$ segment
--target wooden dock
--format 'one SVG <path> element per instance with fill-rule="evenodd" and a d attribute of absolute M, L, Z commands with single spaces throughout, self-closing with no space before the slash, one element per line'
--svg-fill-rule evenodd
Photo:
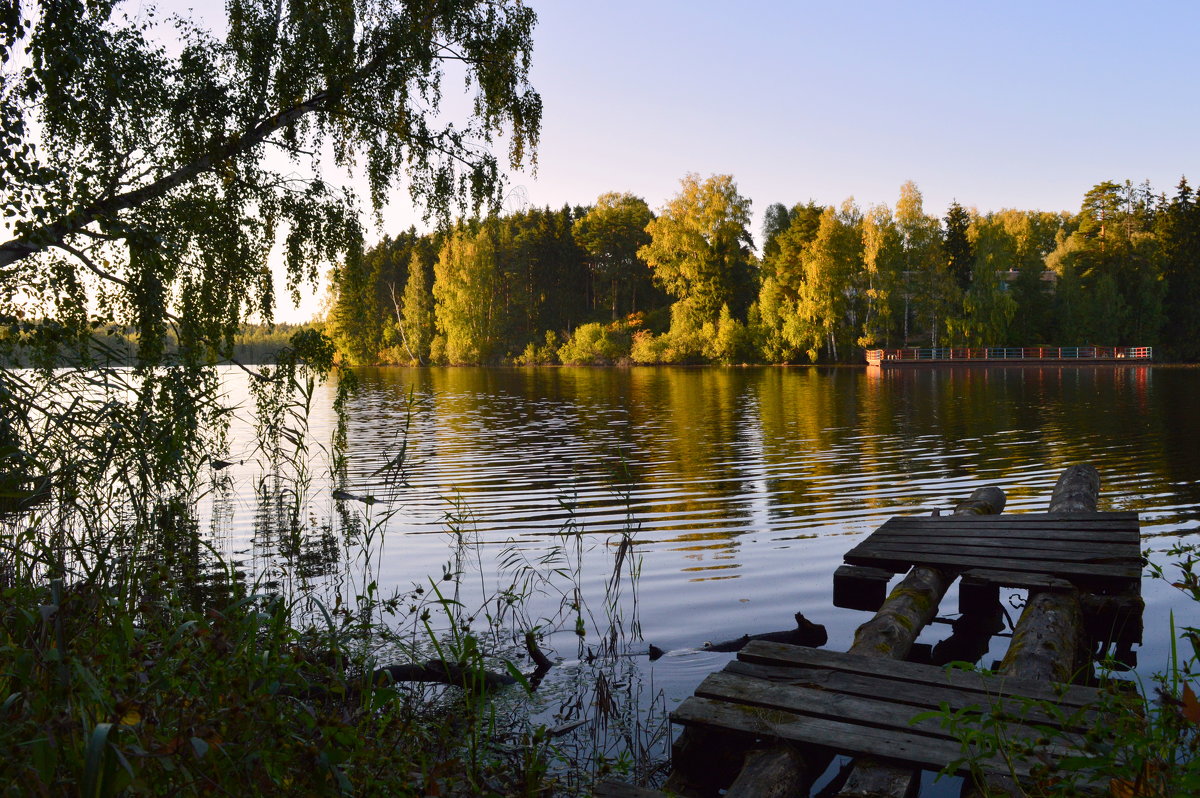
<path fill-rule="evenodd" d="M 748 645 L 723 671 L 711 675 L 672 714 L 672 722 L 750 737 L 805 745 L 844 755 L 873 755 L 924 769 L 941 770 L 957 762 L 960 775 L 969 774 L 961 742 L 936 718 L 914 719 L 922 713 L 974 711 L 998 724 L 1006 740 L 1035 741 L 1054 729 L 1055 744 L 1039 746 L 1037 754 L 1063 756 L 1082 744 L 1086 731 L 1107 719 L 1093 708 L 1103 697 L 1099 689 L 1002 677 L 830 651 L 756 641 Z M 1014 760 L 996 753 L 979 752 L 973 765 L 986 774 L 1029 776 L 1045 762 L 1037 755 Z M 1041 702 L 1052 704 L 1057 711 L 1047 712 Z"/>
<path fill-rule="evenodd" d="M 843 556 L 847 563 L 901 573 L 917 565 L 972 571 L 976 577 L 1002 572 L 994 577 L 1004 586 L 1027 587 L 1039 576 L 1038 584 L 1051 585 L 1056 578 L 1085 591 L 1114 594 L 1138 585 L 1144 563 L 1140 549 L 1139 519 L 1133 511 L 1085 514 L 1032 513 L 1004 516 L 895 517 L 891 519 Z"/>
<path fill-rule="evenodd" d="M 1073 466 L 1060 477 L 1048 512 L 1003 516 L 1004 494 L 993 487 L 979 490 L 950 516 L 892 518 L 847 553 L 835 577 L 835 604 L 877 613 L 858 629 L 851 651 L 844 653 L 764 641 L 751 641 L 722 671 L 710 675 L 670 716 L 683 730 L 676 744 L 666 793 L 601 784 L 596 795 L 804 796 L 835 754 L 856 757 L 838 797 L 915 796 L 921 770 L 952 770 L 973 777 L 970 788 L 1010 790 L 1012 777 L 1027 779 L 1062 757 L 1078 755 L 1087 731 L 1110 727 L 1106 713 L 1123 704 L 1095 687 L 1069 683 L 1072 677 L 1093 672 L 1076 668 L 1080 653 L 1113 644 L 1126 649 L 1141 639 L 1140 538 L 1137 513 L 1095 513 L 1099 479 L 1093 468 Z M 959 624 L 982 628 L 983 651 L 1000 611 L 1000 586 L 1028 588 L 1030 594 L 999 673 L 989 675 L 905 661 L 921 628 L 931 621 L 949 584 L 961 576 Z M 978 751 L 964 758 L 963 740 L 929 713 L 962 712 L 968 723 L 985 724 L 1013 745 L 1008 751 Z M 885 598 L 889 577 L 901 571 L 909 572 Z"/>
<path fill-rule="evenodd" d="M 1092 365 L 1096 364 L 1143 365 L 1153 361 L 1153 347 L 1101 347 L 1097 346 L 1063 347 L 908 347 L 897 349 L 872 349 L 865 352 L 867 364 L 873 367 L 885 367 L 931 365 Z"/>

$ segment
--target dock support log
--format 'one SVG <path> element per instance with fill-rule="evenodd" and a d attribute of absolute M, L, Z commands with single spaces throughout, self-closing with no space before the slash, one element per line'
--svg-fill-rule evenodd
<path fill-rule="evenodd" d="M 849 653 L 903 660 L 907 656 L 922 628 L 931 621 L 941 600 L 956 574 L 924 566 L 915 566 L 891 593 L 871 620 L 859 627 Z M 801 752 L 791 747 L 779 746 L 749 751 L 740 772 L 726 793 L 726 798 L 751 798 L 755 796 L 807 796 L 806 786 L 827 767 L 831 757 Z M 856 775 L 865 792 L 843 792 L 842 795 L 904 795 L 919 781 L 910 770 L 892 767 L 870 759 L 863 759 L 851 774 L 846 789 L 851 789 Z M 970 498 L 955 506 L 955 515 L 987 515 L 1002 513 L 1007 497 L 998 487 L 977 488 Z M 686 729 L 676 745 L 676 751 L 684 758 L 711 759 L 703 754 L 712 742 L 696 730 Z M 688 775 L 676 770 L 667 781 L 664 789 L 684 795 L 702 794 Z M 877 789 L 884 784 L 891 785 L 884 793 Z"/>
<path fill-rule="evenodd" d="M 957 573 L 924 566 L 915 566 L 897 586 L 874 617 L 859 628 L 849 653 L 902 660 L 906 658 L 921 630 L 932 620 L 945 593 L 956 577 Z M 856 762 L 838 798 L 904 798 L 914 795 L 919 786 L 920 772 L 894 765 L 869 757 L 861 757 Z M 953 515 L 988 515 L 1001 513 L 1006 503 L 1005 492 L 993 486 L 976 490 L 968 500 L 956 505 Z"/>
<path fill-rule="evenodd" d="M 1082 635 L 1082 613 L 1078 592 L 1031 591 L 1026 606 L 1016 626 L 1012 640 L 1001 667 L 1003 673 L 1016 677 L 1069 683 L 1075 674 Z M 1060 477 L 1053 491 L 1049 508 L 1050 513 L 1096 513 L 1100 482 L 1098 472 L 1091 465 L 1074 465 L 1066 469 Z"/>
<path fill-rule="evenodd" d="M 1077 671 L 1083 631 L 1082 611 L 1078 592 L 1031 591 L 1025 607 L 1016 625 L 1010 645 L 999 671 L 1006 676 L 1069 683 Z M 1067 468 L 1058 479 L 1050 500 L 1049 513 L 1096 513 L 1100 482 L 1097 470 L 1092 465 L 1074 465 Z M 1009 779 L 993 778 L 984 785 L 963 784 L 962 798 L 1023 795 Z"/>

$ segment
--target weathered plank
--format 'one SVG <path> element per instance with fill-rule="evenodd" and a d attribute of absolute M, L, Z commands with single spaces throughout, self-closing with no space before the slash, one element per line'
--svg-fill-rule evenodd
<path fill-rule="evenodd" d="M 1045 553 L 1049 555 L 1064 553 L 1074 556 L 1101 555 L 1135 559 L 1140 557 L 1140 545 L 1137 541 L 1123 542 L 1108 542 L 1097 540 L 1010 539 L 998 536 L 945 534 L 932 532 L 927 534 L 873 535 L 856 547 L 925 545 L 930 546 L 966 546 Z"/>
<path fill-rule="evenodd" d="M 834 572 L 833 591 L 833 603 L 835 607 L 871 611 L 877 611 L 886 599 L 887 585 L 893 574 L 889 571 L 881 569 L 847 565 L 842 565 Z"/>
<path fill-rule="evenodd" d="M 1047 574 L 1028 572 L 1003 571 L 991 569 L 970 569 L 962 573 L 959 583 L 959 612 L 965 614 L 974 613 L 999 612 L 999 590 L 1001 586 L 1013 588 L 1063 592 L 1072 591 L 1076 589 L 1070 581 Z"/>
<path fill-rule="evenodd" d="M 891 729 L 880 729 L 844 721 L 810 717 L 780 710 L 748 706 L 694 696 L 685 700 L 672 714 L 672 722 L 695 725 L 826 748 L 843 754 L 872 755 L 889 762 L 935 770 L 940 770 L 963 757 L 962 745 L 958 741 Z M 1000 757 L 980 757 L 974 763 L 987 772 L 1007 773 L 1012 768 L 1020 776 L 1028 776 L 1036 762 L 1010 761 Z M 959 773 L 966 774 L 965 766 Z"/>
<path fill-rule="evenodd" d="M 1045 514 L 1032 514 L 1037 520 L 1017 520 L 1020 516 L 999 516 L 989 522 L 986 517 L 970 517 L 944 516 L 936 517 L 898 516 L 890 518 L 876 529 L 883 534 L 914 534 L 918 533 L 949 534 L 977 534 L 996 535 L 1000 529 L 1018 539 L 1030 538 L 1044 533 L 1056 539 L 1069 540 L 1090 539 L 1094 536 L 1116 540 L 1129 540 L 1137 529 L 1135 520 L 1124 520 L 1117 522 L 1099 522 L 1092 524 L 1079 520 L 1056 523 Z M 998 518 L 1010 518 L 1015 520 L 1000 522 Z"/>
<path fill-rule="evenodd" d="M 813 649 L 766 642 L 753 642 L 740 652 L 737 659 L 746 662 L 769 665 L 774 664 L 815 668 L 848 673 L 882 677 L 890 680 L 896 690 L 903 690 L 909 684 L 951 687 L 976 693 L 984 697 L 1024 696 L 1072 707 L 1088 707 L 1096 702 L 1098 694 L 1094 688 L 1065 684 L 1052 685 L 1043 681 L 1010 677 L 996 678 L 970 671 L 937 667 L 820 649 Z"/>
<path fill-rule="evenodd" d="M 913 713 L 939 709 L 944 701 L 954 707 L 986 705 L 1014 719 L 1082 733 L 1098 723 L 1104 722 L 1105 716 L 1093 709 L 1060 704 L 1054 699 L 1041 699 L 1060 708 L 1047 712 L 1038 701 L 1023 696 L 1016 698 L 998 691 L 988 693 L 951 686 L 908 682 L 900 686 L 890 678 L 827 669 L 779 665 L 766 665 L 736 660 L 726 664 L 724 672 L 767 682 L 799 686 L 904 705 Z"/>
<path fill-rule="evenodd" d="M 961 575 L 964 582 L 969 579 L 998 586 L 1020 589 L 1033 589 L 1060 592 L 1073 590 L 1074 586 L 1069 581 L 1046 574 L 980 568 L 967 570 Z"/>
<path fill-rule="evenodd" d="M 1031 559 L 1054 563 L 1062 562 L 1134 565 L 1139 568 L 1143 565 L 1140 553 L 1131 551 L 1137 547 L 1099 544 L 1036 547 L 995 540 L 982 540 L 967 541 L 951 538 L 927 538 L 920 541 L 906 540 L 878 539 L 863 543 L 850 550 L 847 556 L 871 556 L 877 552 L 902 554 L 907 551 L 930 553 L 944 552 L 950 555 L 1001 557 L 1009 559 Z"/>
<path fill-rule="evenodd" d="M 903 550 L 885 551 L 875 550 L 864 555 L 851 552 L 845 556 L 846 561 L 856 565 L 885 568 L 900 572 L 917 565 L 963 570 L 978 567 L 1002 570 L 1048 573 L 1065 578 L 1082 585 L 1093 585 L 1099 588 L 1122 589 L 1140 580 L 1141 566 L 1134 564 L 1056 562 L 1051 566 L 1039 568 L 1036 560 L 1011 559 L 985 555 L 941 555 L 935 552 L 907 552 Z"/>
<path fill-rule="evenodd" d="M 1134 511 L 1093 511 L 1080 510 L 1068 512 L 1048 511 L 1041 512 L 1029 512 L 1005 516 L 995 515 L 972 516 L 966 515 L 942 515 L 938 516 L 920 515 L 895 516 L 890 521 L 901 524 L 927 524 L 943 526 L 968 526 L 972 524 L 994 525 L 998 523 L 1006 526 L 1050 521 L 1067 525 L 1080 524 L 1090 527 L 1102 525 L 1123 525 L 1138 519 L 1138 513 Z"/>
<path fill-rule="evenodd" d="M 917 715 L 929 708 L 899 702 L 895 699 L 866 698 L 836 691 L 768 681 L 724 671 L 708 675 L 696 691 L 695 696 L 772 710 L 782 710 L 806 717 L 850 722 L 865 727 L 926 735 L 931 738 L 957 742 L 957 738 L 944 728 L 939 717 L 917 719 Z M 992 716 L 996 733 L 1006 740 L 1033 742 L 1046 736 L 1042 730 L 1025 725 L 1017 718 L 1006 720 L 1008 716 L 995 714 L 990 702 L 973 702 L 957 705 L 945 700 L 951 710 L 975 709 L 982 715 Z M 1043 746 L 1043 751 L 1049 755 L 1069 753 L 1070 731 L 1060 728 L 1060 736 L 1055 746 Z M 1076 732 L 1076 741 L 1082 742 L 1082 732 Z"/>

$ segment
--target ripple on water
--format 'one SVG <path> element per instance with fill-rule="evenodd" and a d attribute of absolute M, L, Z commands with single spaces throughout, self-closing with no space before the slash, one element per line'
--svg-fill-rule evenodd
<path fill-rule="evenodd" d="M 694 650 L 704 641 L 786 628 L 796 610 L 829 627 L 832 647 L 845 648 L 863 614 L 831 607 L 832 574 L 847 549 L 891 515 L 947 508 L 982 485 L 999 485 L 1009 494 L 1006 512 L 1043 512 L 1059 472 L 1073 462 L 1093 462 L 1102 473 L 1102 508 L 1141 511 L 1146 545 L 1161 551 L 1180 539 L 1196 540 L 1200 523 L 1200 420 L 1191 409 L 1200 385 L 1200 370 L 1071 368 L 930 369 L 877 375 L 850 369 L 558 369 L 554 370 L 366 369 L 350 412 L 348 470 L 353 491 L 390 496 L 383 574 L 399 585 L 439 572 L 448 555 L 443 520 L 458 496 L 466 525 L 492 556 L 513 538 L 531 559 L 563 543 L 562 531 L 584 534 L 580 565 L 594 611 L 599 611 L 618 536 L 630 533 L 640 567 L 637 612 L 646 640 L 672 652 L 653 666 L 655 683 L 680 698 L 729 656 Z M 1185 610 L 1177 590 L 1148 582 L 1144 662 L 1161 663 L 1167 649 L 1166 614 Z M 409 428 L 403 484 L 389 493 L 376 472 L 399 452 L 404 427 Z M 253 500 L 242 501 L 234 524 L 245 539 L 252 533 Z M 333 424 L 327 409 L 318 409 L 313 434 L 326 437 Z M 554 641 L 575 645 L 570 633 Z M 245 468 L 242 485 L 254 484 Z"/>

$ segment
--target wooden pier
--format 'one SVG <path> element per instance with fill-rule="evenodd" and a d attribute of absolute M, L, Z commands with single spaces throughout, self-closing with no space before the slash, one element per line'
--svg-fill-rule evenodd
<path fill-rule="evenodd" d="M 1105 347 L 1093 346 L 1071 347 L 1040 347 L 933 347 L 927 348 L 909 347 L 897 349 L 874 349 L 864 352 L 868 366 L 883 367 L 934 365 L 1092 365 L 1096 364 L 1143 365 L 1153 361 L 1153 347 Z"/>
<path fill-rule="evenodd" d="M 949 516 L 893 518 L 848 552 L 835 577 L 835 604 L 877 613 L 857 631 L 854 645 L 845 653 L 759 640 L 750 642 L 722 671 L 710 675 L 670 716 L 683 730 L 674 747 L 672 774 L 662 792 L 609 784 L 598 786 L 596 795 L 805 796 L 836 753 L 856 758 L 837 794 L 841 798 L 909 798 L 917 794 L 921 770 L 953 770 L 971 776 L 964 794 L 1017 795 L 1012 778 L 1025 781 L 1061 757 L 1079 754 L 1087 730 L 1108 727 L 1115 703 L 1097 688 L 1070 682 L 1093 673 L 1090 660 L 1081 669 L 1080 654 L 1113 645 L 1126 651 L 1141 640 L 1140 543 L 1138 514 L 1095 512 L 1099 480 L 1093 468 L 1073 466 L 1059 479 L 1048 512 L 1003 516 L 1004 494 L 995 488 L 980 489 Z M 1031 592 L 998 673 L 987 675 L 910 661 L 917 635 L 934 617 L 947 587 L 960 576 L 961 628 L 974 630 L 979 658 L 1000 614 L 999 587 L 1024 587 Z M 950 713 L 964 711 L 1015 745 L 1008 751 L 982 751 L 965 759 L 962 740 L 927 712 Z M 907 575 L 884 597 L 889 575 L 905 571 Z M 1103 792 L 1108 785 L 1082 784 Z"/>

